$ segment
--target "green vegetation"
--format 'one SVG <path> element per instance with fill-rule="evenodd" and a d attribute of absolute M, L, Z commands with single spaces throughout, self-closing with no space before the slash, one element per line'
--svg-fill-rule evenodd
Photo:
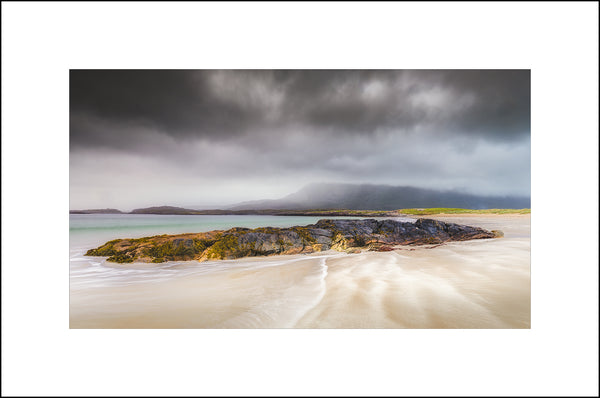
<path fill-rule="evenodd" d="M 290 228 L 299 235 L 302 240 L 303 245 L 306 246 L 313 245 L 311 244 L 317 243 L 317 240 L 311 235 L 306 227 L 299 226 L 295 226 L 295 227 Z"/>
<path fill-rule="evenodd" d="M 415 215 L 423 215 L 446 214 L 530 214 L 532 209 L 482 209 L 478 210 L 472 209 L 450 208 L 426 208 L 424 209 L 401 209 L 397 211 L 402 214 Z"/>
<path fill-rule="evenodd" d="M 116 239 L 110 241 L 99 247 L 95 249 L 91 249 L 86 252 L 86 256 L 102 256 L 107 257 L 115 255 L 117 252 L 114 248 L 115 244 L 120 241 L 120 239 Z"/>
<path fill-rule="evenodd" d="M 273 234 L 278 232 L 278 229 L 273 227 L 260 227 L 255 229 L 254 229 L 251 231 L 256 232 L 269 234 Z"/>
<path fill-rule="evenodd" d="M 167 241 L 165 243 L 150 247 L 145 250 L 145 254 L 152 257 L 155 257 L 155 259 L 163 259 L 166 257 L 173 257 L 175 249 L 172 241 Z"/>
<path fill-rule="evenodd" d="M 238 236 L 231 234 L 225 234 L 220 236 L 214 244 L 208 249 L 207 254 L 208 259 L 222 259 L 226 258 L 240 249 L 238 242 Z"/>
<path fill-rule="evenodd" d="M 215 240 L 211 240 L 194 238 L 193 240 L 194 242 L 194 247 L 195 253 L 201 253 L 216 242 Z"/>
<path fill-rule="evenodd" d="M 119 263 L 132 263 L 135 259 L 134 255 L 130 252 L 120 252 L 122 253 L 117 253 L 107 259 L 107 261 Z"/>
<path fill-rule="evenodd" d="M 129 240 L 132 244 L 143 243 L 150 242 L 153 237 L 141 237 L 143 238 L 133 239 L 129 239 Z"/>
<path fill-rule="evenodd" d="M 280 210 L 274 215 L 291 215 L 314 216 L 345 216 L 368 217 L 370 216 L 375 217 L 381 217 L 394 215 L 396 211 L 378 210 L 360 210 L 338 209 L 310 209 L 308 210 Z"/>
<path fill-rule="evenodd" d="M 252 229 L 238 227 L 223 231 L 213 231 L 201 233 L 189 233 L 177 235 L 159 235 L 134 239 L 115 239 L 95 248 L 87 251 L 86 255 L 107 257 L 107 261 L 121 263 L 131 263 L 136 261 L 159 263 L 167 261 L 226 259 L 277 254 L 295 254 L 332 249 L 343 251 L 356 247 L 378 247 L 383 244 L 377 239 L 387 242 L 397 239 L 402 244 L 430 244 L 439 242 L 439 237 L 432 232 L 433 236 L 429 238 L 407 231 L 400 232 L 389 224 L 403 222 L 391 220 L 348 220 L 341 222 L 330 219 L 322 219 L 315 224 L 285 228 L 264 227 Z M 396 215 L 402 214 L 413 215 L 448 214 L 530 214 L 530 209 L 495 209 L 477 210 L 450 208 L 431 208 L 427 209 L 405 209 L 392 212 Z M 469 231 L 464 233 L 459 230 L 456 240 L 470 239 L 474 234 L 481 238 L 502 237 L 501 231 Z M 442 221 L 428 221 L 427 225 L 431 225 L 437 230 L 444 230 Z M 368 224 L 370 229 L 362 228 Z M 403 237 L 404 232 L 409 235 Z"/>
<path fill-rule="evenodd" d="M 176 244 L 171 240 L 157 245 L 145 248 L 142 252 L 146 255 L 153 258 L 152 262 L 157 263 L 174 260 L 177 258 L 192 259 L 197 255 L 202 253 L 209 247 L 214 244 L 215 240 L 211 240 L 194 238 L 192 240 L 193 244 L 190 246 L 183 242 Z M 140 242 L 149 242 L 150 238 L 141 238 Z"/>

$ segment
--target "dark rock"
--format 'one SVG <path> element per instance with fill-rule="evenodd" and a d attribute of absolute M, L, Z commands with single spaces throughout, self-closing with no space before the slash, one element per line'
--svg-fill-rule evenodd
<path fill-rule="evenodd" d="M 213 231 L 204 233 L 176 235 L 172 236 L 164 235 L 133 240 L 122 239 L 113 240 L 98 248 L 88 251 L 88 255 L 111 255 L 110 260 L 131 262 L 132 260 L 159 262 L 165 259 L 178 261 L 192 259 L 203 261 L 209 259 L 227 259 L 263 255 L 308 253 L 332 249 L 353 252 L 352 248 L 365 248 L 370 250 L 389 251 L 396 245 L 421 245 L 438 244 L 449 241 L 459 241 L 491 238 L 503 236 L 501 231 L 488 231 L 480 228 L 428 219 L 420 219 L 413 223 L 388 219 L 384 220 L 366 219 L 361 220 L 323 219 L 312 225 L 283 228 L 235 228 L 225 231 Z"/>

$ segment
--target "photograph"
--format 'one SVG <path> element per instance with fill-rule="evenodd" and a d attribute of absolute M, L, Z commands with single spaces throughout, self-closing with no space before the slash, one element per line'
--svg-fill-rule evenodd
<path fill-rule="evenodd" d="M 2 2 L 2 396 L 574 396 L 598 397 L 599 249 L 598 2 Z"/>
<path fill-rule="evenodd" d="M 69 69 L 69 329 L 531 329 L 531 70 L 525 69 Z"/>

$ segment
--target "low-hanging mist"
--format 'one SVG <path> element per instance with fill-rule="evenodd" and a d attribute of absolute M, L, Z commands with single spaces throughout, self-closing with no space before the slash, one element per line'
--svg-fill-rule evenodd
<path fill-rule="evenodd" d="M 311 183 L 367 184 L 412 187 L 427 190 L 483 196 L 530 198 L 530 72 L 525 70 L 128 70 L 72 70 L 70 77 L 70 208 L 114 208 L 125 209 L 166 204 L 187 207 L 222 208 L 246 201 L 284 197 Z"/>

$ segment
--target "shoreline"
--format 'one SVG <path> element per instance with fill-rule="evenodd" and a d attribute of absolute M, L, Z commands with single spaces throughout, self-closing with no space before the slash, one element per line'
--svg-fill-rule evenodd
<path fill-rule="evenodd" d="M 125 212 L 115 209 L 70 210 L 69 214 L 87 215 L 91 214 L 130 215 L 258 215 L 281 216 L 332 216 L 355 217 L 403 217 L 433 215 L 448 214 L 465 215 L 469 214 L 480 215 L 530 214 L 530 209 L 488 209 L 484 210 L 464 209 L 434 208 L 412 209 L 376 210 L 329 209 L 314 209 L 298 210 L 284 209 L 278 210 L 274 209 L 256 210 L 223 210 L 219 209 L 209 210 L 198 210 L 179 208 L 165 208 L 163 209 L 155 208 L 133 210 L 132 212 Z M 436 211 L 454 210 L 459 212 L 441 213 Z M 428 213 L 430 210 L 435 212 Z"/>
<path fill-rule="evenodd" d="M 437 213 L 439 214 L 423 215 L 406 215 L 410 217 L 421 218 L 431 218 L 442 217 L 449 218 L 472 217 L 479 217 L 486 218 L 484 217 L 497 218 L 530 218 L 532 213 L 527 213 L 523 214 L 519 213 Z"/>
<path fill-rule="evenodd" d="M 411 328 L 415 329 L 438 328 L 530 328 L 530 228 L 528 216 L 478 215 L 478 218 L 466 217 L 475 226 L 496 226 L 507 233 L 504 238 L 446 242 L 439 246 L 399 246 L 388 252 L 365 251 L 353 254 L 331 250 L 306 254 L 278 255 L 198 262 L 171 261 L 166 263 L 114 264 L 104 262 L 91 265 L 90 260 L 78 257 L 72 265 L 78 270 L 71 274 L 70 328 L 239 328 L 243 329 L 318 328 Z M 451 215 L 451 220 L 464 215 Z"/>

